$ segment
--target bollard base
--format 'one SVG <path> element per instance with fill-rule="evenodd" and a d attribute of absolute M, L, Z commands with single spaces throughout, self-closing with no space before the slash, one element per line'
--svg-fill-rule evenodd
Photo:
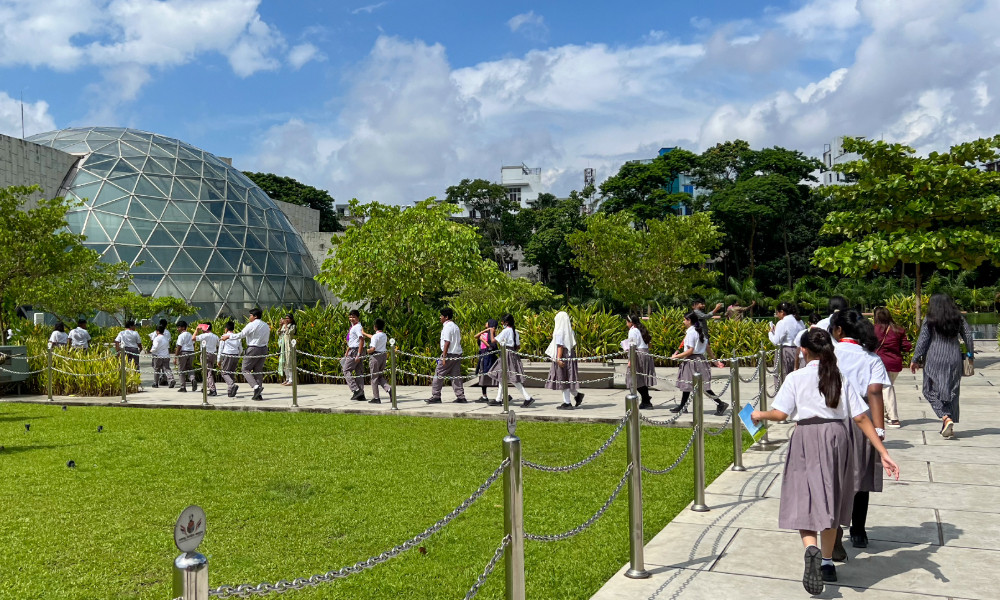
<path fill-rule="evenodd" d="M 630 568 L 624 573 L 625 577 L 632 579 L 646 579 L 651 577 L 651 572 L 644 570 L 636 570 Z"/>
<path fill-rule="evenodd" d="M 734 465 L 735 466 L 731 467 L 731 471 L 741 472 L 745 472 L 747 470 L 746 467 L 742 466 L 743 465 L 738 466 Z"/>
<path fill-rule="evenodd" d="M 759 442 L 755 444 L 749 448 L 750 450 L 761 451 L 771 451 L 775 450 L 781 446 L 781 443 L 777 442 L 768 441 L 766 442 Z"/>
<path fill-rule="evenodd" d="M 694 512 L 709 512 L 710 508 L 707 506 L 703 504 L 695 504 L 690 508 Z"/>

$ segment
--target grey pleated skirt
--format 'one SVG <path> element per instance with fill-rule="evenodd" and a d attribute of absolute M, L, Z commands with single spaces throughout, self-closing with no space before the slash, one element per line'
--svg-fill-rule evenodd
<path fill-rule="evenodd" d="M 795 346 L 780 346 L 780 357 L 784 375 L 786 376 L 794 370 L 796 369 L 798 358 L 800 354 L 799 348 Z"/>
<path fill-rule="evenodd" d="M 859 427 L 851 420 L 851 433 L 854 459 L 853 463 L 855 476 L 854 481 L 855 490 L 861 492 L 881 492 L 883 488 L 883 470 L 880 456 L 873 447 Z"/>
<path fill-rule="evenodd" d="M 508 383 L 524 383 L 524 371 L 522 361 L 517 352 L 509 348 L 507 350 L 507 367 Z M 490 386 L 499 386 L 501 379 L 501 365 L 498 358 L 491 367 L 487 374 Z"/>
<path fill-rule="evenodd" d="M 658 383 L 655 371 L 655 361 L 652 355 L 649 354 L 648 349 L 641 349 L 636 348 L 636 361 L 637 363 L 636 376 L 637 387 L 655 387 Z M 627 385 L 631 385 L 631 367 L 627 371 Z"/>
<path fill-rule="evenodd" d="M 853 506 L 854 488 L 855 481 L 852 442 L 847 423 L 843 420 L 813 418 L 798 422 L 790 438 L 783 475 L 779 508 L 779 527 L 783 529 L 817 531 L 850 524 Z"/>
<path fill-rule="evenodd" d="M 680 365 L 676 387 L 683 392 L 691 392 L 694 390 L 693 385 L 693 375 L 697 373 L 701 374 L 705 389 L 711 389 L 711 364 L 705 359 L 704 355 L 698 354 L 693 354 Z"/>
<path fill-rule="evenodd" d="M 578 362 L 574 360 L 564 360 L 564 366 L 559 366 L 558 361 L 553 359 L 547 379 L 544 386 L 547 389 L 557 390 L 572 389 L 578 388 Z M 571 349 L 564 349 L 563 358 L 575 358 L 575 352 Z"/>

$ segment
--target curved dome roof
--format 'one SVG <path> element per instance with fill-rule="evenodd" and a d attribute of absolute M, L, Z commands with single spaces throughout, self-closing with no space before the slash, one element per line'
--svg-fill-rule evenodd
<path fill-rule="evenodd" d="M 69 198 L 84 200 L 83 207 L 66 215 L 71 230 L 86 236 L 86 245 L 98 251 L 106 262 L 125 261 L 133 265 L 134 285 L 142 295 L 181 297 L 199 307 L 202 317 L 233 314 L 255 306 L 311 304 L 322 298 L 311 257 L 297 232 L 277 205 L 245 175 L 211 154 L 178 140 L 133 129 L 96 127 L 67 129 L 31 136 L 28 141 L 82 156 L 59 193 Z"/>

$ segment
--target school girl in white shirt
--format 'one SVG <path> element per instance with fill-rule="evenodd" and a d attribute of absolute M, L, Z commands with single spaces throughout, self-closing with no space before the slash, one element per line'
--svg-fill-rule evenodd
<path fill-rule="evenodd" d="M 522 361 L 517 352 L 520 347 L 520 335 L 516 332 L 514 317 L 510 314 L 506 314 L 501 320 L 504 326 L 502 330 L 494 339 L 499 348 L 506 353 L 508 384 L 514 385 L 523 397 L 522 408 L 526 408 L 534 404 L 534 398 L 528 393 L 523 384 L 524 380 L 524 373 Z M 493 406 L 499 406 L 503 405 L 502 398 L 501 377 L 502 377 L 500 360 L 497 360 L 492 366 L 489 372 L 490 377 L 498 389 L 496 398 L 489 404 Z"/>
<path fill-rule="evenodd" d="M 839 527 L 850 519 L 853 506 L 854 468 L 852 436 L 848 422 L 849 416 L 879 455 L 886 473 L 898 479 L 899 471 L 877 434 L 859 393 L 841 373 L 830 335 L 820 329 L 812 329 L 802 336 L 802 352 L 807 366 L 789 374 L 768 411 L 754 411 L 751 416 L 754 422 L 792 420 L 797 422 L 790 440 L 783 474 L 779 511 L 779 529 L 798 529 L 805 549 L 804 589 L 812 594 L 822 593 L 825 582 L 837 581 L 833 553 Z"/>
<path fill-rule="evenodd" d="M 676 387 L 682 391 L 682 399 L 680 405 L 669 410 L 676 413 L 684 411 L 693 390 L 693 375 L 697 373 L 701 374 L 706 395 L 714 399 L 717 405 L 715 415 L 722 415 L 729 405 L 721 400 L 711 389 L 711 366 L 705 355 L 708 344 L 708 339 L 705 322 L 700 319 L 694 311 L 684 316 L 684 324 L 686 328 L 685 336 L 681 351 L 674 352 L 671 358 L 681 360 Z"/>
<path fill-rule="evenodd" d="M 636 391 L 641 398 L 639 409 L 653 409 L 649 388 L 656 386 L 658 382 L 656 376 L 654 359 L 649 352 L 649 344 L 651 336 L 639 316 L 635 314 L 626 316 L 626 323 L 628 327 L 628 338 L 622 343 L 626 349 L 631 346 L 636 346 L 636 366 L 629 362 L 626 375 L 627 379 L 627 386 L 631 386 L 633 369 L 636 375 Z"/>
<path fill-rule="evenodd" d="M 64 324 L 60 322 L 55 325 L 52 333 L 49 339 L 49 347 L 53 348 L 66 346 L 68 342 L 68 336 L 66 333 Z"/>
<path fill-rule="evenodd" d="M 776 347 L 785 375 L 796 369 L 799 351 L 795 342 L 799 333 L 805 330 L 805 325 L 797 318 L 797 308 L 792 302 L 781 302 L 774 315 L 779 321 L 772 323 L 768 335 L 769 339 Z M 780 385 L 780 379 L 776 373 L 775 378 L 776 385 Z"/>
<path fill-rule="evenodd" d="M 576 340 L 569 315 L 564 310 L 555 314 L 552 340 L 544 353 L 553 361 L 544 387 L 549 389 L 562 391 L 563 402 L 556 408 L 565 410 L 569 410 L 581 404 L 585 395 L 579 391 L 579 376 L 578 365 L 575 359 Z"/>

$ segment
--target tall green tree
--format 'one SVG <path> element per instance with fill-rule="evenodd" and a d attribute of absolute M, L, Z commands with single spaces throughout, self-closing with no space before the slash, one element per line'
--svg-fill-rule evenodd
<path fill-rule="evenodd" d="M 466 207 L 470 213 L 469 222 L 475 225 L 487 243 L 487 255 L 499 264 L 503 264 L 511 258 L 510 248 L 519 246 L 524 241 L 517 228 L 515 216 L 520 206 L 509 197 L 507 189 L 503 186 L 483 179 L 464 179 L 458 184 L 447 188 L 445 202 Z"/>
<path fill-rule="evenodd" d="M 689 194 L 673 194 L 668 187 L 683 173 L 691 171 L 697 163 L 698 156 L 689 151 L 678 148 L 659 156 L 649 162 L 631 161 L 623 164 L 618 173 L 605 180 L 600 186 L 600 191 L 605 198 L 601 208 L 602 212 L 613 213 L 628 211 L 635 216 L 637 224 L 641 224 L 650 219 L 661 219 L 676 212 L 674 207 L 679 203 L 687 203 L 691 199 Z"/>
<path fill-rule="evenodd" d="M 717 274 L 703 270 L 703 265 L 710 257 L 709 252 L 718 247 L 721 237 L 719 230 L 711 221 L 709 213 L 699 213 L 689 216 L 668 216 L 662 220 L 656 219 L 646 221 L 643 228 L 637 228 L 632 224 L 635 218 L 631 213 L 622 212 L 609 215 L 599 213 L 588 218 L 586 230 L 568 235 L 568 242 L 575 255 L 574 264 L 581 269 L 598 289 L 620 302 L 636 307 L 661 295 L 675 295 L 687 293 L 697 282 L 714 278 Z"/>
<path fill-rule="evenodd" d="M 874 271 L 888 271 L 898 263 L 915 265 L 917 303 L 916 320 L 920 321 L 921 265 L 933 265 L 948 270 L 971 269 L 986 261 L 1000 266 L 1000 235 L 997 222 L 1000 215 L 1000 173 L 979 170 L 978 165 L 996 160 L 1000 154 L 1000 136 L 955 145 L 946 153 L 933 152 L 926 157 L 917 156 L 914 149 L 906 145 L 845 137 L 843 150 L 859 154 L 859 159 L 834 167 L 854 180 L 854 184 L 822 188 L 839 209 L 827 216 L 821 232 L 840 242 L 818 248 L 814 262 L 822 268 L 855 277 Z"/>
<path fill-rule="evenodd" d="M 538 267 L 540 281 L 560 293 L 568 296 L 582 291 L 583 285 L 582 273 L 573 263 L 574 255 L 568 241 L 568 236 L 584 229 L 585 218 L 582 213 L 583 198 L 575 189 L 567 199 L 541 198 L 547 194 L 540 195 L 539 201 L 534 208 L 520 211 L 521 230 L 530 234 L 523 248 L 525 263 Z"/>
<path fill-rule="evenodd" d="M 333 237 L 330 257 L 324 261 L 316 279 L 343 300 L 350 302 L 368 302 L 381 306 L 412 302 L 437 302 L 443 297 L 457 292 L 465 282 L 481 273 L 482 261 L 479 248 L 480 236 L 473 227 L 454 221 L 451 217 L 457 210 L 452 204 L 439 202 L 431 198 L 409 208 L 372 203 L 361 205 L 355 200 L 351 204 L 352 215 L 357 215 L 364 224 L 349 227 L 345 235 Z"/>
<path fill-rule="evenodd" d="M 339 222 L 334 205 L 335 201 L 326 190 L 321 190 L 302 183 L 290 177 L 279 176 L 272 173 L 243 172 L 248 177 L 273 199 L 301 206 L 307 206 L 320 212 L 320 231 L 327 232 L 343 231 L 343 227 Z"/>

